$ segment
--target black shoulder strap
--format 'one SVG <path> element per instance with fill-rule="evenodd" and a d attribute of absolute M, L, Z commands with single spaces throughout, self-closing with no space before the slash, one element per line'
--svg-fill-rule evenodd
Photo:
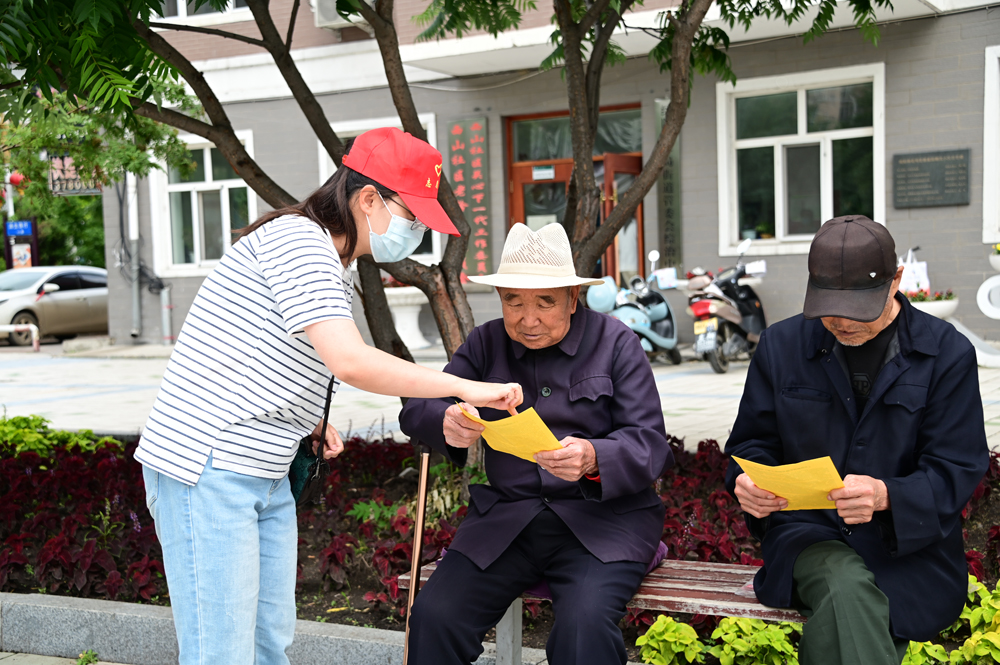
<path fill-rule="evenodd" d="M 328 414 L 332 399 L 332 391 L 336 380 L 336 376 L 332 376 L 328 387 L 323 414 L 320 438 L 321 444 L 325 443 L 325 439 L 328 422 Z"/>

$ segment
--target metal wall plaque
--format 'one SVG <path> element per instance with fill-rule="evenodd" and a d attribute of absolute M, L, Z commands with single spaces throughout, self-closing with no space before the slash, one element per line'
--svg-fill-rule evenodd
<path fill-rule="evenodd" d="M 893 191 L 895 209 L 906 208 L 963 205 L 969 205 L 970 201 L 969 189 L 970 150 L 961 150 L 895 155 L 893 159 L 894 184 Z"/>

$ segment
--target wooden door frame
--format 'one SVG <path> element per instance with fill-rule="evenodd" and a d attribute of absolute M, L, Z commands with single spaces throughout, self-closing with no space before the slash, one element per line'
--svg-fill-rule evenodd
<path fill-rule="evenodd" d="M 523 162 L 512 166 L 510 171 L 509 200 L 511 213 L 508 224 L 508 231 L 514 223 L 526 223 L 525 207 L 523 193 L 520 197 L 514 194 L 517 192 L 523 192 L 523 185 L 530 183 L 543 183 L 564 182 L 568 186 L 573 171 L 573 159 L 563 159 L 538 162 Z M 534 180 L 531 169 L 535 166 L 554 166 L 555 175 L 554 179 L 540 180 Z"/>
<path fill-rule="evenodd" d="M 604 190 L 602 198 L 604 218 L 608 217 L 617 203 L 617 193 L 614 176 L 615 173 L 626 173 L 638 176 L 642 170 L 642 159 L 641 154 L 631 153 L 607 153 L 602 156 L 604 164 Z M 641 201 L 635 212 L 635 217 L 637 224 L 637 248 L 638 258 L 637 265 L 639 274 L 645 279 L 645 266 L 643 206 Z M 604 273 L 613 277 L 617 284 L 619 280 L 618 251 L 618 234 L 606 250 L 604 256 Z"/>
<path fill-rule="evenodd" d="M 504 117 L 505 146 L 504 160 L 508 182 L 508 229 L 518 221 L 523 221 L 523 199 L 519 207 L 520 217 L 515 218 L 515 194 L 514 172 L 516 166 L 549 165 L 565 161 L 572 165 L 572 158 L 565 158 L 557 160 L 543 160 L 514 162 L 513 157 L 513 126 L 514 122 L 569 116 L 569 110 L 554 111 L 510 116 Z M 598 113 L 641 109 L 641 102 L 602 106 Z M 595 161 L 603 160 L 603 155 L 595 156 Z M 624 153 L 640 155 L 642 153 Z"/>

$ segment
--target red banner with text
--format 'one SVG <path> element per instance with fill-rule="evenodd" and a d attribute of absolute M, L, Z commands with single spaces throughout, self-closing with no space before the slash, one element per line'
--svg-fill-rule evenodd
<path fill-rule="evenodd" d="M 462 283 L 467 282 L 467 275 L 480 276 L 492 272 L 490 234 L 490 209 L 488 157 L 486 117 L 451 121 L 448 126 L 450 173 L 451 184 L 471 230 L 465 261 L 463 262 Z"/>

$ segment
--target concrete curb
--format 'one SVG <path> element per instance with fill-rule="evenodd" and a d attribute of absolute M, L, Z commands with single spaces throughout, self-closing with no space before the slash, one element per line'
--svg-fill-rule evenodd
<path fill-rule="evenodd" d="M 0 593 L 0 651 L 68 658 L 75 658 L 85 649 L 93 649 L 102 660 L 131 665 L 176 665 L 178 652 L 171 610 L 165 607 L 110 601 L 32 594 Z M 402 665 L 404 632 L 304 621 L 298 621 L 294 641 L 288 653 L 291 665 Z M 546 660 L 544 650 L 524 648 L 523 665 L 542 665 Z M 496 665 L 495 645 L 488 642 L 476 665 Z"/>

